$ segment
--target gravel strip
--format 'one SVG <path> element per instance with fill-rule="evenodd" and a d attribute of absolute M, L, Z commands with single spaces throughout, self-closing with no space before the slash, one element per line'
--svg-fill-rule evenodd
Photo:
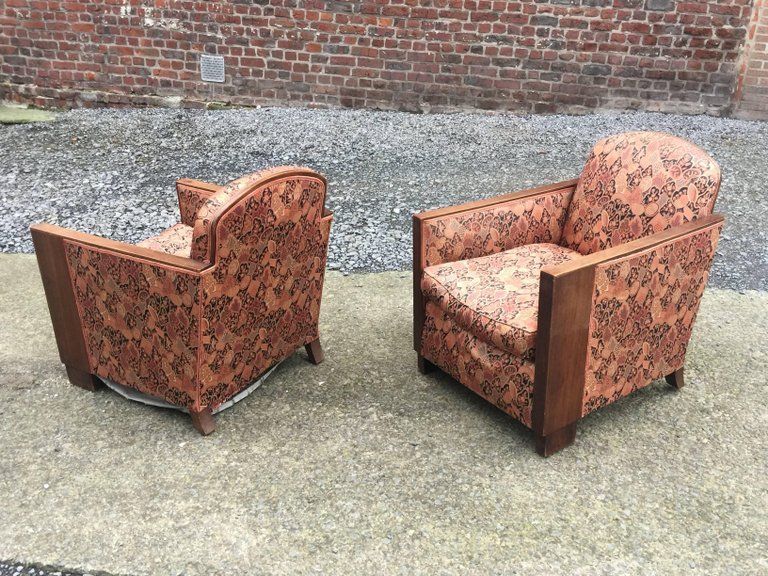
<path fill-rule="evenodd" d="M 21 563 L 8 562 L 0 561 L 0 576 L 96 576 L 92 574 L 79 572 L 65 571 L 53 568 L 44 568 L 31 565 L 25 565 Z"/>
<path fill-rule="evenodd" d="M 369 111 L 268 108 L 215 111 L 154 109 L 138 110 L 78 110 L 64 113 L 51 123 L 0 127 L 0 251 L 32 252 L 29 224 L 44 221 L 132 243 L 157 233 L 178 220 L 173 181 L 182 176 L 223 183 L 250 171 L 281 164 L 305 164 L 327 175 L 330 182 L 328 205 L 335 213 L 328 267 L 348 272 L 409 269 L 411 262 L 411 214 L 432 207 L 445 206 L 578 176 L 591 145 L 600 137 L 625 130 L 645 129 L 671 132 L 701 145 L 723 168 L 723 182 L 717 209 L 728 217 L 710 283 L 723 288 L 768 290 L 768 197 L 764 191 L 768 176 L 768 124 L 710 117 L 635 113 L 580 116 L 426 115 Z"/>

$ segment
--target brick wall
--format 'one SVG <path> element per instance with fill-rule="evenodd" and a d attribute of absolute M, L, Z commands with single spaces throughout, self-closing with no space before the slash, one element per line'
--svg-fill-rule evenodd
<path fill-rule="evenodd" d="M 4 0 L 0 4 L 0 98 L 32 102 L 39 105 L 81 106 L 160 103 L 162 98 L 177 98 L 190 107 L 209 100 L 240 104 L 294 104 L 321 106 L 368 107 L 417 111 L 484 109 L 540 112 L 575 111 L 600 107 L 729 114 L 737 81 L 737 66 L 752 13 L 752 0 L 541 0 L 531 1 L 459 0 L 231 0 L 209 1 L 167 0 Z M 225 56 L 226 80 L 222 85 L 202 82 L 199 76 L 199 55 L 205 53 Z"/>
<path fill-rule="evenodd" d="M 736 115 L 744 118 L 768 120 L 768 0 L 756 0 L 754 5 L 752 19 L 749 29 L 748 37 L 742 60 L 742 67 L 735 97 L 737 103 L 736 110 Z"/>

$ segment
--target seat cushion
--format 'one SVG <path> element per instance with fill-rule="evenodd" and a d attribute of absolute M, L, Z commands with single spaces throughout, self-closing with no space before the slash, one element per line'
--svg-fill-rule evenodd
<path fill-rule="evenodd" d="M 581 256 L 577 251 L 552 244 L 532 244 L 487 256 L 426 267 L 421 282 L 421 288 L 425 298 L 435 303 L 460 325 L 481 340 L 528 360 L 534 360 L 537 326 L 540 273 L 541 267 L 557 265 Z"/>
<path fill-rule="evenodd" d="M 137 243 L 136 245 L 169 254 L 187 257 L 190 256 L 193 228 L 182 223 L 178 223 L 155 236 L 146 239 Z"/>

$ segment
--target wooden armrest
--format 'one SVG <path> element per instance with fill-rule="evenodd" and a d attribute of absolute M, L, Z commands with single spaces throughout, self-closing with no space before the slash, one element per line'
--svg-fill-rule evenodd
<path fill-rule="evenodd" d="M 201 271 L 205 269 L 205 265 L 193 260 L 119 242 L 47 224 L 39 224 L 31 227 L 31 231 L 43 285 L 61 360 L 67 367 L 68 372 L 74 370 L 81 373 L 94 374 L 96 369 L 91 363 L 74 285 L 76 281 L 68 265 L 67 243 L 83 246 L 87 250 L 102 251 L 118 258 L 133 260 L 146 267 L 160 267 L 172 269 L 179 276 L 191 277 L 194 281 L 199 282 Z"/>
<path fill-rule="evenodd" d="M 563 277 L 579 269 L 588 268 L 613 260 L 619 260 L 690 235 L 696 232 L 724 222 L 724 216 L 720 214 L 711 214 L 696 220 L 620 245 L 575 259 L 557 266 L 542 268 L 542 282 L 545 275 L 555 277 Z"/>
<path fill-rule="evenodd" d="M 66 241 L 78 243 L 119 255 L 143 261 L 150 264 L 161 265 L 170 267 L 193 273 L 201 272 L 210 266 L 201 262 L 191 259 L 125 243 L 49 224 L 37 224 L 30 227 L 38 259 L 45 257 L 45 253 L 51 248 L 51 244 Z"/>
<path fill-rule="evenodd" d="M 657 250 L 667 245 L 683 242 L 697 235 L 722 226 L 724 219 L 722 215 L 713 214 L 688 223 L 624 244 L 541 270 L 533 411 L 533 429 L 537 434 L 548 435 L 578 420 L 582 415 L 582 411 L 590 333 L 590 323 L 598 269 Z"/>

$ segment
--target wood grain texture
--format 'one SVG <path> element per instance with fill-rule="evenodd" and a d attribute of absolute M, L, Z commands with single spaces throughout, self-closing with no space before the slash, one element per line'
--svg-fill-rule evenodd
<path fill-rule="evenodd" d="M 202 435 L 207 436 L 215 431 L 215 425 L 211 410 L 210 408 L 206 408 L 197 412 L 190 412 L 192 423 L 196 430 Z"/>
<path fill-rule="evenodd" d="M 425 316 L 425 304 L 422 291 L 420 286 L 424 268 L 424 247 L 422 241 L 423 225 L 424 221 L 419 214 L 415 214 L 412 221 L 413 243 L 413 319 L 413 345 L 415 350 L 420 353 L 421 349 L 421 337 Z"/>
<path fill-rule="evenodd" d="M 541 272 L 533 402 L 533 430 L 537 435 L 548 436 L 558 430 L 574 423 L 580 418 L 584 390 L 590 315 L 595 273 L 594 265 L 572 269 L 560 274 L 552 274 L 545 269 Z"/>
<path fill-rule="evenodd" d="M 89 391 L 94 392 L 103 387 L 102 381 L 97 377 L 91 373 L 85 372 L 71 366 L 65 365 L 65 366 L 69 381 L 74 385 Z"/>
<path fill-rule="evenodd" d="M 613 260 L 619 260 L 676 240 L 712 226 L 719 226 L 723 221 L 722 215 L 713 214 L 686 224 L 593 254 L 587 255 L 557 266 L 542 269 L 540 287 L 535 379 L 533 403 L 533 428 L 536 435 L 547 436 L 581 418 L 586 372 L 590 317 L 592 309 L 596 266 Z"/>
<path fill-rule="evenodd" d="M 545 436 L 537 434 L 535 438 L 536 450 L 541 456 L 547 457 L 570 445 L 574 442 L 576 434 L 576 422 L 574 422 Z"/>
<path fill-rule="evenodd" d="M 313 364 L 320 364 L 324 359 L 324 355 L 319 338 L 305 345 L 305 349 L 308 355 L 309 361 Z"/>
<path fill-rule="evenodd" d="M 431 372 L 436 368 L 435 365 L 420 354 L 418 354 L 417 359 L 417 368 L 421 374 L 427 374 Z"/>
<path fill-rule="evenodd" d="M 204 192 L 206 192 L 210 195 L 220 190 L 223 186 L 216 184 L 197 180 L 189 178 L 184 178 L 176 180 L 176 186 L 186 186 L 194 188 Z"/>
<path fill-rule="evenodd" d="M 39 268 L 61 361 L 70 369 L 75 376 L 74 385 L 85 379 L 79 377 L 77 373 L 92 373 L 74 293 L 67 263 L 63 237 L 56 233 L 56 227 L 42 226 L 32 226 L 31 231 Z"/>
<path fill-rule="evenodd" d="M 570 188 L 575 188 L 579 179 L 572 179 L 524 190 L 508 193 L 481 200 L 466 203 L 422 212 L 413 216 L 423 220 L 466 212 L 470 212 L 497 205 L 519 200 L 532 198 L 538 196 L 543 196 Z"/>
<path fill-rule="evenodd" d="M 722 214 L 714 213 L 695 220 L 642 238 L 601 251 L 581 257 L 554 267 L 545 269 L 555 275 L 561 275 L 573 270 L 624 258 L 648 250 L 713 226 L 717 226 L 725 222 Z"/>
<path fill-rule="evenodd" d="M 679 389 L 685 386 L 684 373 L 684 368 L 682 367 L 674 372 L 665 376 L 665 379 L 667 383 L 677 389 Z"/>

